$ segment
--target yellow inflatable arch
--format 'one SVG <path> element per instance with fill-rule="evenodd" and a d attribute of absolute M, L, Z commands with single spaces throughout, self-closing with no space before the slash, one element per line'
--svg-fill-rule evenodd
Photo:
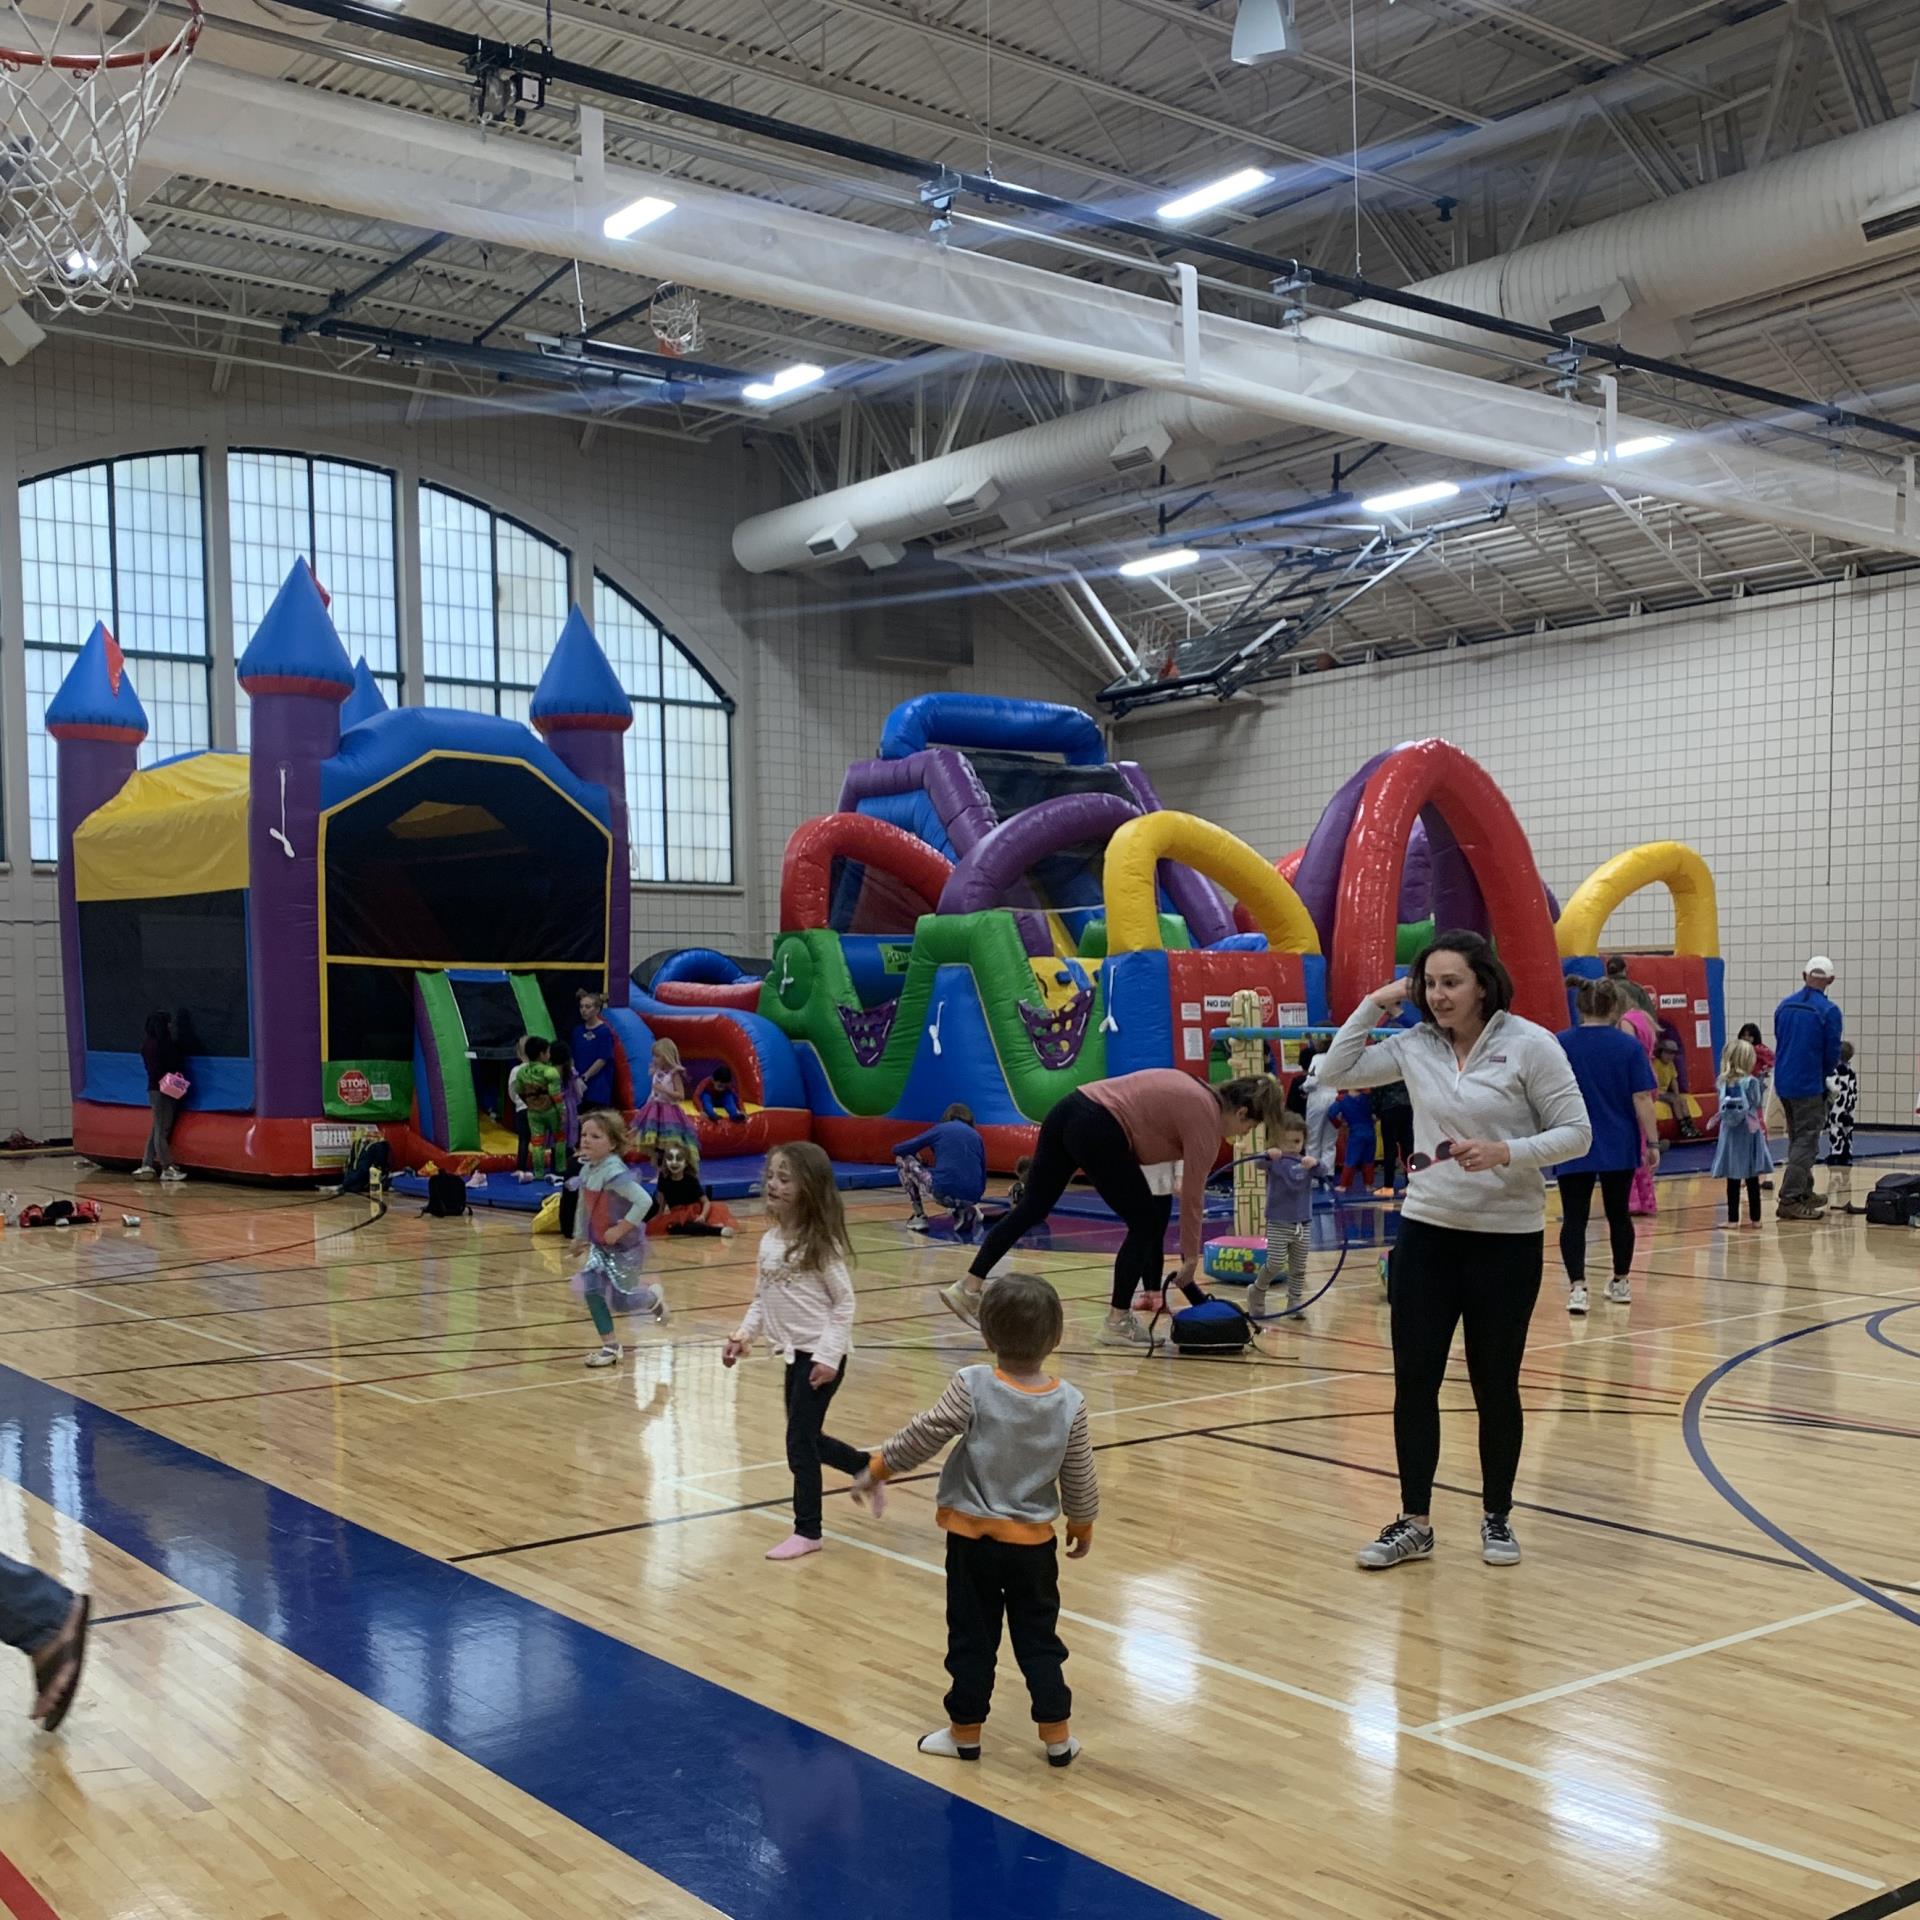
<path fill-rule="evenodd" d="M 1219 826 L 1183 812 L 1159 810 L 1140 815 L 1117 830 L 1108 843 L 1102 868 L 1109 953 L 1158 949 L 1162 944 L 1157 906 L 1156 871 L 1160 860 L 1182 861 L 1219 884 L 1245 906 L 1273 950 L 1318 955 L 1321 946 L 1315 925 L 1294 888 L 1250 846 Z"/>
<path fill-rule="evenodd" d="M 1555 926 L 1558 950 L 1563 959 L 1596 954 L 1606 922 L 1623 901 L 1646 886 L 1664 884 L 1671 895 L 1675 918 L 1675 949 L 1678 954 L 1711 958 L 1719 956 L 1717 897 L 1710 869 L 1699 854 L 1681 842 L 1667 841 L 1644 844 L 1615 856 L 1593 871 L 1566 903 Z"/>

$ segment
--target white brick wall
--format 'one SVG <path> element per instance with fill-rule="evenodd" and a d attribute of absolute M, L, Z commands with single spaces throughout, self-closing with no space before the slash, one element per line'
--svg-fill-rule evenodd
<path fill-rule="evenodd" d="M 43 1138 L 66 1133 L 68 1113 L 54 881 L 25 867 L 24 733 L 17 572 L 11 572 L 13 481 L 92 458 L 169 446 L 287 448 L 370 461 L 480 497 L 562 541 L 577 554 L 577 579 L 598 567 L 627 587 L 689 647 L 739 705 L 734 730 L 736 888 L 636 888 L 633 952 L 694 943 L 764 953 L 775 916 L 780 855 L 793 825 L 833 805 L 847 761 L 872 753 L 887 709 L 910 694 L 944 686 L 1070 700 L 1092 683 L 1012 618 L 978 618 L 974 669 L 950 676 L 856 666 L 849 653 L 847 620 L 824 605 L 838 596 L 803 582 L 748 577 L 733 562 L 728 541 L 735 521 L 778 501 L 773 462 L 728 438 L 705 448 L 604 428 L 583 455 L 577 425 L 434 401 L 409 429 L 404 397 L 332 382 L 236 370 L 225 395 L 215 396 L 207 364 L 53 339 L 0 383 L 0 765 L 4 777 L 6 844 L 17 863 L 0 875 L 0 1136 L 17 1126 Z"/>
<path fill-rule="evenodd" d="M 1147 765 L 1166 803 L 1216 819 L 1274 858 L 1303 843 L 1332 792 L 1374 752 L 1412 738 L 1443 735 L 1480 760 L 1513 803 L 1546 881 L 1563 899 L 1603 858 L 1648 840 L 1678 838 L 1702 853 L 1717 879 L 1730 1028 L 1755 1018 L 1770 1035 L 1772 1010 L 1812 951 L 1830 952 L 1862 1082 L 1862 1119 L 1913 1124 L 1920 1031 L 1920 965 L 1915 906 L 1920 880 L 1920 668 L 1906 637 L 1920 618 L 1920 574 L 1745 600 L 1740 603 L 1309 677 L 1262 700 L 1124 723 L 1116 747 Z M 1622 907 L 1608 927 L 1608 944 L 1667 944 L 1673 928 L 1665 890 L 1650 889 Z"/>

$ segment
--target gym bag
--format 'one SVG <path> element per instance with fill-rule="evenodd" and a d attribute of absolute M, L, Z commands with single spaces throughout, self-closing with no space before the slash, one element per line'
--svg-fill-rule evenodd
<path fill-rule="evenodd" d="M 1242 1309 L 1230 1302 L 1215 1297 L 1171 1315 L 1171 1341 L 1177 1352 L 1212 1357 L 1238 1354 L 1250 1344 L 1253 1336 L 1253 1322 Z"/>
<path fill-rule="evenodd" d="M 427 1215 L 437 1217 L 462 1217 L 468 1212 L 465 1184 L 460 1175 L 447 1172 L 435 1172 L 427 1176 L 427 1204 L 423 1211 Z"/>
<path fill-rule="evenodd" d="M 1867 1197 L 1866 1218 L 1869 1224 L 1910 1225 L 1920 1216 L 1920 1174 L 1896 1173 L 1882 1177 Z"/>

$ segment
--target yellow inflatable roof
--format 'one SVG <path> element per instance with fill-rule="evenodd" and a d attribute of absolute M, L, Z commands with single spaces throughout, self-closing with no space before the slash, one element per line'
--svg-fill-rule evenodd
<path fill-rule="evenodd" d="M 248 829 L 249 759 L 245 754 L 205 752 L 135 772 L 117 796 L 90 815 L 75 833 L 73 850 L 76 896 L 80 902 L 170 897 L 246 888 L 249 884 Z"/>

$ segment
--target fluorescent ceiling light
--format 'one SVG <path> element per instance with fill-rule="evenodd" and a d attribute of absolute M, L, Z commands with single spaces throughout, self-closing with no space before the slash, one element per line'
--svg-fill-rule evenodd
<path fill-rule="evenodd" d="M 1462 491 L 1455 483 L 1436 481 L 1369 498 L 1361 502 L 1362 511 L 1372 514 L 1392 513 L 1455 497 Z"/>
<path fill-rule="evenodd" d="M 1157 217 L 1163 221 L 1181 221 L 1243 197 L 1270 183 L 1272 175 L 1257 168 L 1247 167 L 1164 204 L 1157 209 Z"/>
<path fill-rule="evenodd" d="M 1612 458 L 1616 460 L 1629 459 L 1661 450 L 1673 444 L 1673 436 L 1652 434 L 1619 442 L 1613 449 Z M 1592 467 L 1599 458 L 1598 450 L 1590 449 L 1581 453 L 1567 457 L 1566 464 L 1578 467 Z"/>
<path fill-rule="evenodd" d="M 824 369 L 816 365 L 801 363 L 781 370 L 768 380 L 748 383 L 741 390 L 743 398 L 757 402 L 772 401 L 815 384 L 825 377 Z"/>
<path fill-rule="evenodd" d="M 675 210 L 676 202 L 659 196 L 647 195 L 636 199 L 605 218 L 602 233 L 611 240 L 623 240 Z"/>
<path fill-rule="evenodd" d="M 1117 569 L 1120 575 L 1132 578 L 1154 576 L 1195 564 L 1201 556 L 1192 549 L 1180 548 L 1144 555 L 1124 563 Z"/>

